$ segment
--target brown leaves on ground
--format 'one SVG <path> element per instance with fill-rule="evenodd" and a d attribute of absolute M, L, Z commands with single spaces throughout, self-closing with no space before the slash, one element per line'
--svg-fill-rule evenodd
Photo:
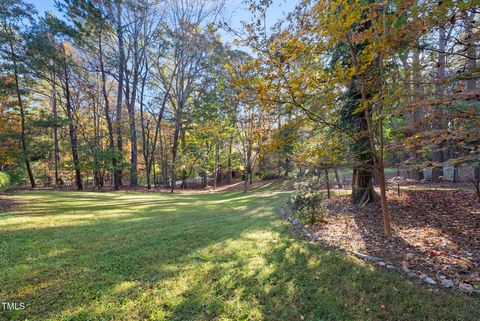
<path fill-rule="evenodd" d="M 379 204 L 371 204 L 360 209 L 351 204 L 348 196 L 337 197 L 329 201 L 330 215 L 324 225 L 315 228 L 317 236 L 329 243 L 351 250 L 380 257 L 387 261 L 420 273 L 424 273 L 437 279 L 450 279 L 457 283 L 468 283 L 474 286 L 480 287 L 480 203 L 473 192 L 456 190 L 415 190 L 403 191 L 399 196 L 392 192 L 388 196 L 394 234 L 392 241 L 388 243 L 384 239 L 382 218 Z"/>

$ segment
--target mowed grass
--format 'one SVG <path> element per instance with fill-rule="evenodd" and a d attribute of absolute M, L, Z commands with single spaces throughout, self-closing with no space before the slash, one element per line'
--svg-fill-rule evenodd
<path fill-rule="evenodd" d="M 425 288 L 413 285 L 397 274 L 382 271 L 358 260 L 298 239 L 276 212 L 289 195 L 275 188 L 259 187 L 246 194 L 235 192 L 223 194 L 192 194 L 60 192 L 27 192 L 15 194 L 14 198 L 23 204 L 15 213 L 0 214 L 0 302 L 26 302 L 26 310 L 19 311 L 0 311 L 0 320 L 340 320 L 478 320 L 480 316 L 480 300 L 446 291 L 430 292 Z"/>

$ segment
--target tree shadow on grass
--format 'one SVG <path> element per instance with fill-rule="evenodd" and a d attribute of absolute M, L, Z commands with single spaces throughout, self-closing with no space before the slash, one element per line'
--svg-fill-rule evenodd
<path fill-rule="evenodd" d="M 219 265 L 206 270 L 190 287 L 185 293 L 183 302 L 175 307 L 171 320 L 215 320 L 219 319 L 240 320 L 475 320 L 480 303 L 474 299 L 442 293 L 431 293 L 414 287 L 395 274 L 374 270 L 354 259 L 310 243 L 300 242 L 287 236 L 272 244 L 270 249 L 258 256 L 264 261 L 262 265 L 255 265 L 256 257 L 243 257 L 233 252 L 225 259 L 230 260 L 233 264 L 223 266 Z"/>

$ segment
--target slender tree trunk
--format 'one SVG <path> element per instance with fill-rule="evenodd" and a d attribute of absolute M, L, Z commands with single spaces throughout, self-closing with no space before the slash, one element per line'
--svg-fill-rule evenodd
<path fill-rule="evenodd" d="M 423 88 L 421 71 L 420 60 L 420 49 L 415 48 L 413 52 L 412 61 L 412 81 L 414 87 L 412 93 L 416 96 L 411 98 L 422 99 L 424 92 Z M 423 125 L 419 124 L 418 125 L 418 121 L 423 118 L 425 111 L 419 108 L 416 108 L 413 113 L 414 127 L 413 129 L 415 134 L 423 129 Z M 411 169 L 411 176 L 410 178 L 419 180 L 423 179 L 423 171 L 419 168 Z M 420 162 L 420 158 L 416 151 L 420 148 L 416 143 L 413 151 L 413 148 L 410 152 L 410 157 L 415 159 L 415 164 L 418 164 Z"/>
<path fill-rule="evenodd" d="M 31 187 L 34 188 L 36 187 L 35 179 L 32 171 L 29 158 L 29 154 L 26 141 L 26 119 L 24 106 L 20 91 L 17 60 L 15 54 L 12 42 L 10 41 L 9 46 L 10 44 L 10 53 L 13 61 L 14 71 L 15 88 L 18 104 L 20 110 L 21 122 L 21 138 L 20 136 L 22 150 L 26 168 L 30 183 Z"/>
<path fill-rule="evenodd" d="M 177 121 L 177 124 L 175 130 L 173 143 L 172 148 L 172 156 L 171 177 L 171 191 L 169 192 L 173 193 L 176 186 L 176 161 L 178 149 L 179 137 L 180 131 L 179 125 L 180 127 L 180 125 Z"/>
<path fill-rule="evenodd" d="M 58 186 L 59 182 L 59 168 L 60 156 L 58 136 L 58 128 L 57 123 L 58 115 L 57 106 L 57 102 L 55 81 L 55 75 L 56 74 L 52 73 L 52 112 L 55 120 L 55 124 L 53 129 L 54 139 L 54 157 L 55 185 Z"/>
<path fill-rule="evenodd" d="M 219 156 L 219 145 L 218 140 L 215 145 L 215 153 L 214 170 L 214 189 L 218 188 L 217 187 L 218 177 Z"/>
<path fill-rule="evenodd" d="M 132 84 L 131 97 L 129 97 L 130 91 L 130 84 L 128 80 L 126 82 L 127 92 L 126 96 L 128 115 L 129 119 L 130 139 L 131 146 L 130 161 L 130 186 L 135 188 L 138 184 L 138 160 L 137 135 L 136 130 L 135 111 L 136 97 L 137 93 L 138 75 L 138 67 L 135 67 Z M 138 58 L 134 58 L 134 64 L 138 64 Z M 137 55 L 135 52 L 135 56 Z"/>
<path fill-rule="evenodd" d="M 111 116 L 109 96 L 106 87 L 106 75 L 104 66 L 103 55 L 103 50 L 102 37 L 100 32 L 98 41 L 99 49 L 99 59 L 101 75 L 102 83 L 102 91 L 105 108 L 105 116 L 107 123 L 108 132 L 109 138 L 109 147 L 112 157 L 113 179 L 113 183 L 115 190 L 119 190 L 119 181 L 117 175 L 118 174 L 117 169 L 118 162 L 115 147 L 114 131 Z"/>
<path fill-rule="evenodd" d="M 97 110 L 98 106 L 94 101 L 93 103 L 93 120 L 94 140 L 93 149 L 94 167 L 93 171 L 94 181 L 94 185 L 98 188 L 96 189 L 100 189 L 101 185 L 100 170 L 100 165 L 98 157 L 98 151 L 100 144 L 99 130 L 99 125 L 98 120 L 99 116 Z M 88 177 L 87 175 L 87 179 L 88 181 Z"/>
<path fill-rule="evenodd" d="M 71 145 L 72 157 L 74 165 L 75 171 L 75 178 L 78 191 L 79 190 L 83 190 L 83 184 L 81 176 L 80 164 L 78 152 L 78 146 L 75 125 L 74 127 L 73 119 L 71 99 L 68 68 L 67 64 L 65 59 L 64 66 L 64 70 L 65 84 L 64 88 L 66 101 L 66 108 L 67 116 L 69 123 L 69 133 Z"/>
<path fill-rule="evenodd" d="M 439 30 L 439 37 L 438 60 L 437 62 L 438 70 L 436 88 L 436 93 L 437 99 L 441 100 L 444 96 L 445 88 L 444 82 L 445 78 L 446 54 L 446 30 L 442 26 Z M 443 176 L 443 168 L 444 156 L 443 147 L 441 143 L 436 144 L 432 153 L 432 160 L 435 164 L 432 170 L 432 181 L 436 182 L 440 181 L 441 176 Z M 442 106 L 440 103 L 435 109 L 435 118 L 433 122 L 433 129 L 437 131 L 442 130 L 443 126 L 443 115 Z"/>
<path fill-rule="evenodd" d="M 231 135 L 229 141 L 228 157 L 227 166 L 227 184 L 231 184 L 232 182 L 233 177 L 232 176 L 232 153 L 233 139 L 233 135 Z"/>
<path fill-rule="evenodd" d="M 248 178 L 248 170 L 246 166 L 244 172 L 245 172 L 244 177 L 244 181 L 243 192 L 245 193 L 247 192 Z"/>
<path fill-rule="evenodd" d="M 149 141 L 149 136 L 147 133 L 144 115 L 143 99 L 145 82 L 143 80 L 142 85 L 140 104 L 140 118 L 142 138 L 142 150 L 145 166 L 145 170 L 147 182 L 147 189 L 150 190 L 151 188 L 151 184 L 150 177 L 151 167 L 154 159 L 154 155 L 150 155 Z M 155 144 L 156 142 L 152 143 Z"/>
<path fill-rule="evenodd" d="M 373 161 L 374 169 L 376 169 L 377 175 L 379 181 L 380 189 L 380 200 L 384 223 L 385 235 L 386 239 L 389 240 L 391 239 L 391 228 L 390 215 L 388 209 L 386 194 L 385 176 L 384 172 L 383 155 L 383 140 L 380 136 L 381 145 L 380 143 L 380 157 L 378 154 L 377 149 L 375 145 L 375 134 L 369 109 L 367 108 L 364 112 L 364 116 L 367 124 L 368 136 L 370 144 L 370 148 L 373 155 Z M 359 81 L 360 92 L 363 100 L 367 102 L 367 95 L 365 91 L 365 78 Z M 379 125 L 379 135 L 383 135 L 381 115 L 380 114 Z"/>
<path fill-rule="evenodd" d="M 156 156 L 152 155 L 152 159 L 153 171 L 153 177 L 154 187 L 156 190 L 157 186 L 157 180 L 155 168 L 156 164 L 155 166 L 155 157 Z"/>
<path fill-rule="evenodd" d="M 404 95 L 408 102 L 416 98 L 413 96 L 412 83 L 412 66 L 409 62 L 409 50 L 403 57 L 401 58 L 404 72 L 404 80 L 403 85 L 404 91 Z M 415 144 L 411 144 L 411 146 L 408 150 L 409 159 L 408 161 L 407 178 L 419 180 L 418 169 L 414 168 L 417 162 L 417 147 Z M 406 113 L 407 127 L 408 133 L 405 135 L 410 138 L 415 135 L 416 131 L 416 111 L 410 111 Z"/>
<path fill-rule="evenodd" d="M 329 174 L 328 169 L 325 169 L 325 176 L 327 188 L 327 198 L 330 199 L 331 197 L 330 185 Z"/>
<path fill-rule="evenodd" d="M 124 83 L 125 61 L 124 43 L 123 34 L 123 30 L 121 8 L 121 1 L 116 0 L 116 29 L 118 40 L 119 59 L 118 64 L 118 86 L 117 91 L 116 114 L 116 122 L 117 146 L 120 157 L 123 157 L 123 141 L 121 128 L 122 116 L 123 90 Z M 116 186 L 123 186 L 122 175 L 122 169 L 118 165 L 115 171 Z M 121 158 L 118 163 L 121 167 Z"/>
<path fill-rule="evenodd" d="M 138 170 L 137 172 L 138 164 L 138 157 L 137 138 L 136 131 L 135 114 L 133 102 L 128 109 L 129 118 L 130 126 L 130 140 L 131 146 L 130 165 L 130 186 L 135 188 L 138 184 Z"/>

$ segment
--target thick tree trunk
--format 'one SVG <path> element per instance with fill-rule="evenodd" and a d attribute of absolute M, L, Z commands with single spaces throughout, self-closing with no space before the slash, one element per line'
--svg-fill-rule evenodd
<path fill-rule="evenodd" d="M 362 206 L 370 202 L 372 202 L 376 199 L 376 195 L 373 186 L 373 169 L 366 169 L 362 167 L 358 167 L 353 169 L 352 182 L 352 202 L 358 206 Z"/>

